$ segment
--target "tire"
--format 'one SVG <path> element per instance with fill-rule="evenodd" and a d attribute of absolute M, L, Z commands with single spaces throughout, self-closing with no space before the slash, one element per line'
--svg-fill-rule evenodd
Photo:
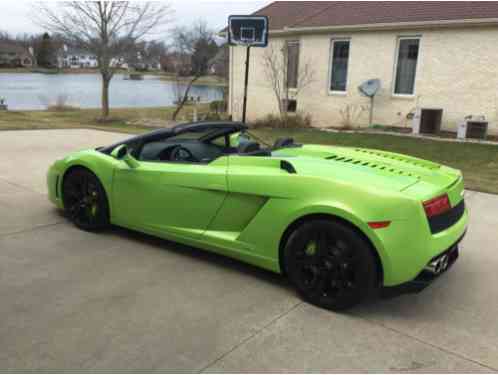
<path fill-rule="evenodd" d="M 375 293 L 378 285 L 378 277 L 375 259 L 370 246 L 356 231 L 343 223 L 331 220 L 312 220 L 301 225 L 291 234 L 284 249 L 284 265 L 289 278 L 303 299 L 317 306 L 331 310 L 340 311 L 353 307 Z"/>
<path fill-rule="evenodd" d="M 98 231 L 109 227 L 109 209 L 107 197 L 104 189 L 98 178 L 90 171 L 84 168 L 77 168 L 72 170 L 64 177 L 62 189 L 62 195 L 65 211 L 69 218 L 78 228 L 88 231 Z"/>

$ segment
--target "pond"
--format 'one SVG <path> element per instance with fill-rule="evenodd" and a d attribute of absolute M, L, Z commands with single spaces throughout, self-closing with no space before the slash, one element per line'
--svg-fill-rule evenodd
<path fill-rule="evenodd" d="M 100 108 L 101 94 L 101 79 L 99 74 L 58 74 L 54 75 L 30 73 L 0 73 L 0 98 L 5 98 L 9 110 L 29 110 L 46 109 L 47 105 L 53 105 L 59 97 L 64 99 L 65 104 L 85 108 Z M 125 75 L 118 74 L 113 77 L 110 87 L 110 107 L 153 107 L 173 105 L 176 98 L 177 87 L 173 82 L 163 81 L 156 76 L 144 76 L 144 80 L 131 80 L 125 79 Z M 194 85 L 191 90 L 189 95 L 200 99 L 204 102 L 222 99 L 222 88 L 202 85 Z"/>

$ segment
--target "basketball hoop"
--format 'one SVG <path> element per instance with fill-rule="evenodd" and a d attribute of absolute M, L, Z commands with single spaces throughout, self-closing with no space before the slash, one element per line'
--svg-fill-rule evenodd
<path fill-rule="evenodd" d="M 230 45 L 238 45 L 256 47 L 266 47 L 268 40 L 268 18 L 264 16 L 231 15 L 228 19 L 228 41 Z"/>
<path fill-rule="evenodd" d="M 231 15 L 228 19 L 228 44 L 235 46 L 246 46 L 246 56 L 245 75 L 244 96 L 242 118 L 242 122 L 245 122 L 246 118 L 247 98 L 248 76 L 249 72 L 250 50 L 251 47 L 266 47 L 268 43 L 268 18 L 264 16 Z"/>

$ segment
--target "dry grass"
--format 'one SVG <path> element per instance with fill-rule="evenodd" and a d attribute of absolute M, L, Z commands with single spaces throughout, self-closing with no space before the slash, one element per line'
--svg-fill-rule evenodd
<path fill-rule="evenodd" d="M 290 114 L 284 117 L 279 116 L 270 114 L 263 118 L 255 121 L 250 124 L 251 128 L 256 129 L 264 128 L 281 129 L 299 129 L 310 128 L 312 125 L 311 117 L 308 115 L 303 115 L 299 113 L 294 114 Z"/>
<path fill-rule="evenodd" d="M 75 128 L 92 128 L 104 130 L 132 133 L 142 132 L 150 130 L 149 123 L 158 124 L 167 124 L 171 119 L 174 108 L 170 107 L 156 107 L 152 108 L 122 108 L 112 109 L 110 115 L 109 119 L 104 122 L 100 121 L 100 109 L 87 109 L 56 111 L 14 111 L 0 112 L 0 130 L 46 129 Z M 180 113 L 178 117 L 178 121 L 192 121 L 193 106 L 186 106 Z M 197 107 L 200 115 L 208 112 L 208 105 L 201 105 Z"/>

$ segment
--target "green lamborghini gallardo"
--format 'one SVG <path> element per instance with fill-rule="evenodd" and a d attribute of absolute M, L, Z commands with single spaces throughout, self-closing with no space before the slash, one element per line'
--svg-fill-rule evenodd
<path fill-rule="evenodd" d="M 112 224 L 143 232 L 229 256 L 272 271 L 285 274 L 304 299 L 319 306 L 335 310 L 348 308 L 373 295 L 419 290 L 450 267 L 458 257 L 458 245 L 466 230 L 469 216 L 464 204 L 464 187 L 461 173 L 455 169 L 409 156 L 369 149 L 297 144 L 291 139 L 280 139 L 270 146 L 259 143 L 243 123 L 231 122 L 200 122 L 155 131 L 109 146 L 72 153 L 49 168 L 47 181 L 50 200 L 66 212 L 75 225 L 84 230 L 100 230 Z"/>

